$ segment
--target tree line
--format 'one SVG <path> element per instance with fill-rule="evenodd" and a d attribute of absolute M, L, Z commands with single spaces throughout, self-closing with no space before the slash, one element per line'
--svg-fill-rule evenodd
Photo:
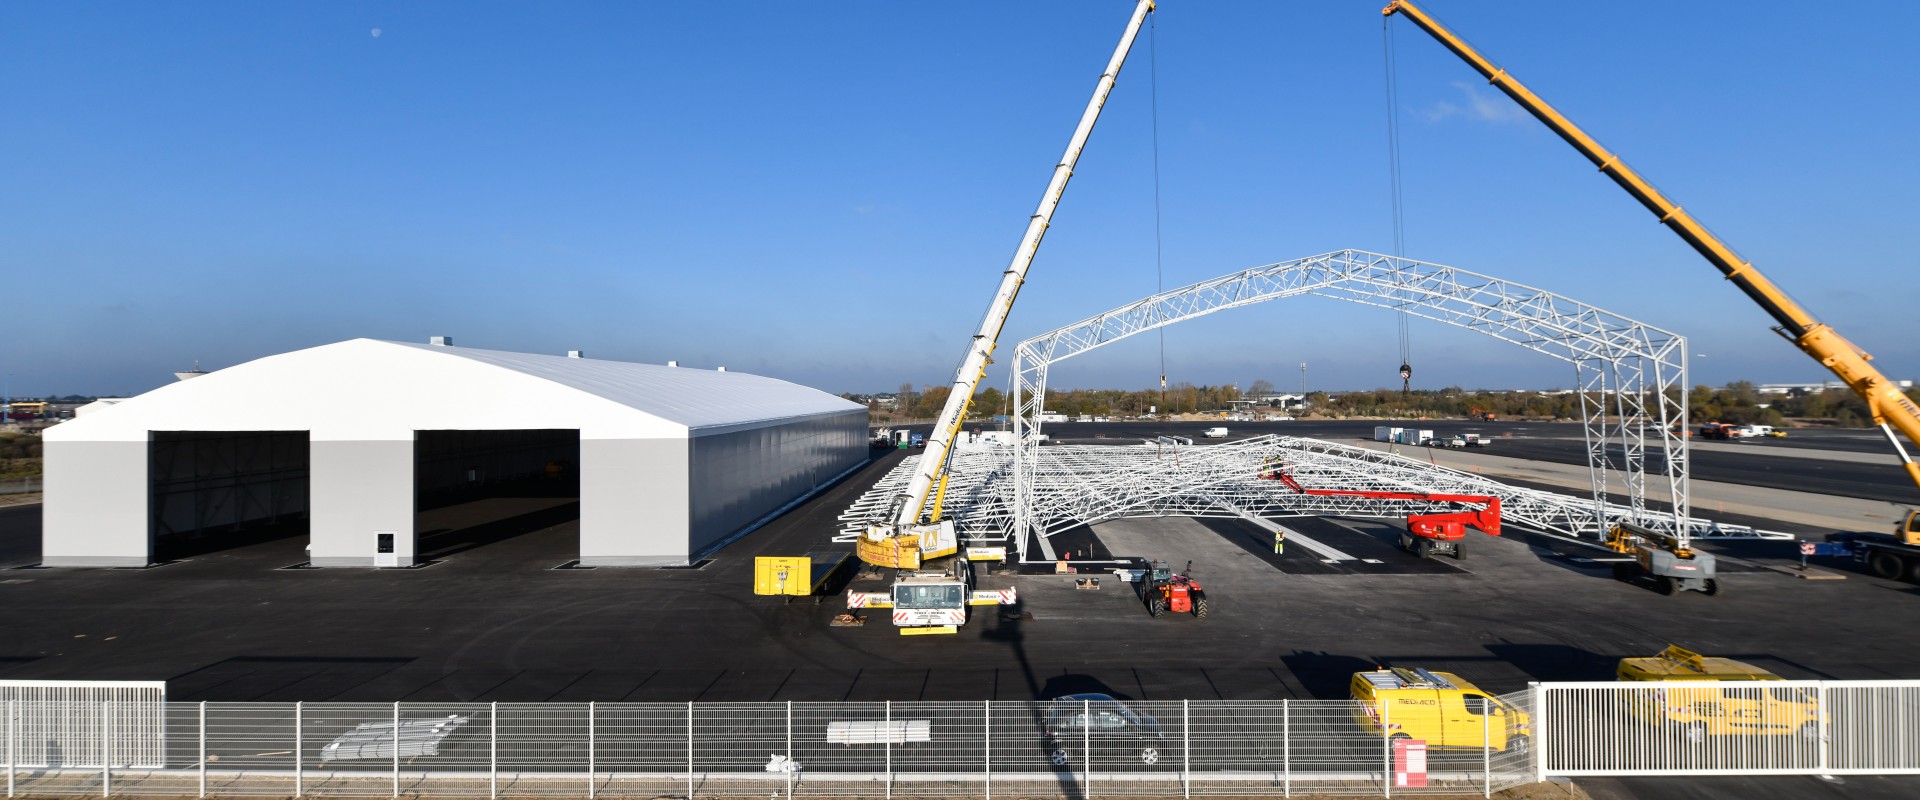
<path fill-rule="evenodd" d="M 1395 418 L 1458 418 L 1490 413 L 1502 418 L 1581 419 L 1583 398 L 1578 392 L 1492 391 L 1451 388 L 1405 392 L 1393 388 L 1340 392 L 1310 392 L 1303 411 L 1317 415 Z M 1827 422 L 1848 428 L 1871 424 L 1866 404 L 1850 390 L 1841 388 L 1762 395 L 1751 381 L 1738 381 L 1723 387 L 1696 386 L 1686 393 L 1690 421 L 1716 421 L 1737 424 L 1785 425 L 1788 418 Z M 1258 380 L 1244 393 L 1236 384 L 1204 385 L 1177 382 L 1166 389 L 1048 389 L 1044 408 L 1071 416 L 1164 416 L 1229 410 L 1236 402 L 1272 394 L 1272 384 Z M 927 385 L 918 390 L 903 383 L 893 410 L 876 409 L 875 422 L 936 418 L 950 395 L 951 387 Z M 1010 413 L 1007 394 L 995 386 L 978 391 L 968 417 L 974 421 Z M 1612 397 L 1586 397 L 1612 410 Z M 1920 403 L 1919 388 L 1907 392 Z"/>

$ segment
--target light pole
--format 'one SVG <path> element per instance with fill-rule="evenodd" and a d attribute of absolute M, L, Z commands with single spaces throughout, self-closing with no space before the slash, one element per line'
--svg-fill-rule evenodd
<path fill-rule="evenodd" d="M 1307 389 L 1307 362 L 1301 362 L 1300 367 L 1302 375 L 1302 402 L 1304 403 L 1306 399 Z"/>

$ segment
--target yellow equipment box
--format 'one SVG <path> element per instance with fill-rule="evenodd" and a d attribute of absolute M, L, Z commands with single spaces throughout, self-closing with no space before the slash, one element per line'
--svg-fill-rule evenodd
<path fill-rule="evenodd" d="M 811 551 L 805 556 L 760 556 L 755 558 L 755 595 L 815 596 L 826 593 L 830 585 L 850 560 L 851 554 L 843 550 L 822 549 Z"/>

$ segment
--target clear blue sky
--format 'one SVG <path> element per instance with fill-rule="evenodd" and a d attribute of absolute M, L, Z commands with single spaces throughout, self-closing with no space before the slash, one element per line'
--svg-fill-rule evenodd
<path fill-rule="evenodd" d="M 1075 3 L 6 3 L 0 9 L 0 258 L 6 276 L 0 363 L 16 394 L 144 392 L 197 361 L 210 370 L 281 351 L 362 336 L 418 341 L 442 333 L 468 346 L 729 367 L 846 392 L 946 382 L 1132 5 L 1112 0 Z M 1623 155 L 1899 378 L 1920 377 L 1920 264 L 1912 244 L 1920 171 L 1913 157 L 1920 61 L 1910 57 L 1914 5 L 1564 3 L 1431 1 L 1431 9 Z M 1380 0 L 1314 4 L 1165 0 L 1156 23 L 1166 286 L 1339 248 L 1390 249 Z M 1768 318 L 1582 159 L 1405 21 L 1397 19 L 1407 255 L 1548 288 L 1690 336 L 1697 382 L 1818 380 L 1826 374 L 1770 332 Z M 1143 36 L 1073 181 L 1007 330 L 1012 341 L 1136 299 L 1155 290 L 1148 40 Z M 1388 312 L 1311 298 L 1271 303 L 1173 327 L 1167 337 L 1173 381 L 1297 384 L 1303 360 L 1317 389 L 1397 384 L 1394 321 Z M 1569 384 L 1569 368 L 1507 345 L 1415 321 L 1416 384 L 1547 388 Z M 1157 348 L 1140 340 L 1059 367 L 1055 386 L 1146 388 L 1157 380 Z"/>

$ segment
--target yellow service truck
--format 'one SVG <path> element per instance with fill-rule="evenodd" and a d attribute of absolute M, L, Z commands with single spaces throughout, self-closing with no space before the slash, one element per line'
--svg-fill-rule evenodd
<path fill-rule="evenodd" d="M 1817 696 L 1807 689 L 1789 686 L 1703 687 L 1674 687 L 1660 686 L 1634 692 L 1628 704 L 1632 714 L 1643 721 L 1669 729 L 1678 738 L 1693 744 L 1703 743 L 1711 736 L 1818 736 L 1821 713 Z M 1653 657 L 1626 657 L 1618 663 L 1616 676 L 1621 682 L 1707 681 L 1718 682 L 1779 682 L 1785 679 L 1759 667 L 1727 658 L 1703 656 L 1672 644 Z"/>
<path fill-rule="evenodd" d="M 1392 668 L 1354 674 L 1349 692 L 1355 702 L 1354 721 L 1372 734 L 1425 741 L 1430 749 L 1480 749 L 1485 747 L 1522 754 L 1528 753 L 1530 741 L 1529 715 L 1524 711 L 1504 702 L 1452 673 L 1413 669 Z"/>

